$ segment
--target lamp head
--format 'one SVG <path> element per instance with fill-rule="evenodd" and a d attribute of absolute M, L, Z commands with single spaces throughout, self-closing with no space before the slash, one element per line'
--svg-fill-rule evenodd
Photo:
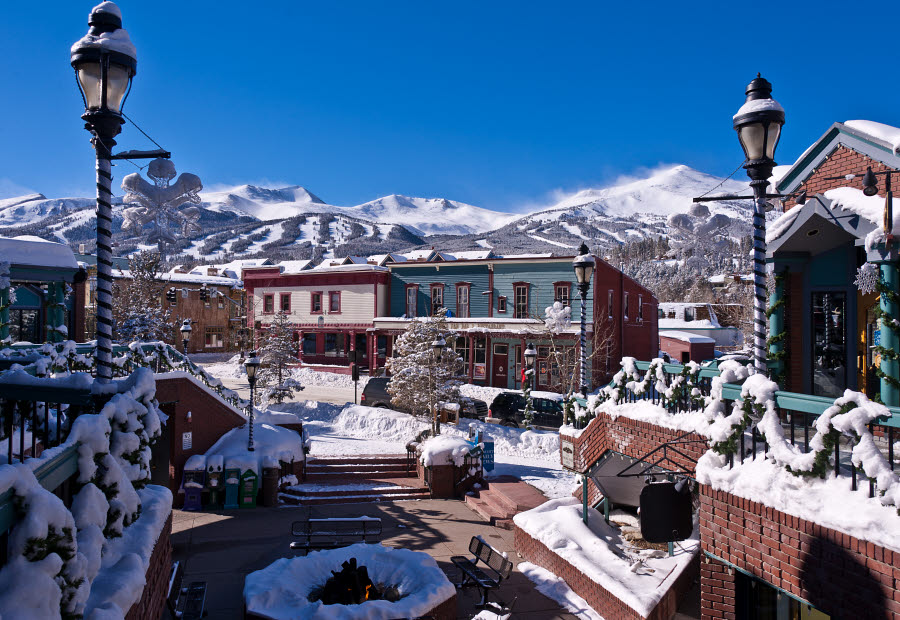
<path fill-rule="evenodd" d="M 576 280 L 579 285 L 589 284 L 595 267 L 595 259 L 589 252 L 588 248 L 583 241 L 579 249 L 579 254 L 573 259 L 573 267 L 576 276 Z"/>
<path fill-rule="evenodd" d="M 102 136 L 111 139 L 120 132 L 122 122 L 121 111 L 130 89 L 132 79 L 136 72 L 136 51 L 126 30 L 122 28 L 121 10 L 112 2 L 102 2 L 93 9 L 89 16 L 89 32 L 71 47 L 71 64 L 74 69 L 85 106 L 84 118 L 88 128 Z"/>
<path fill-rule="evenodd" d="M 878 192 L 877 178 L 871 167 L 868 167 L 862 181 L 864 195 L 869 196 L 875 196 Z"/>
<path fill-rule="evenodd" d="M 523 354 L 525 359 L 526 364 L 529 368 L 533 366 L 537 356 L 537 352 L 533 344 L 529 343 L 525 350 Z"/>
<path fill-rule="evenodd" d="M 257 356 L 257 351 L 252 351 L 249 358 L 245 362 L 244 364 L 248 379 L 251 383 L 255 381 L 260 364 L 260 360 Z"/>
<path fill-rule="evenodd" d="M 769 179 L 775 166 L 774 155 L 785 119 L 784 108 L 771 97 L 772 85 L 759 75 L 746 87 L 746 101 L 733 117 L 733 127 L 738 133 L 740 142 L 745 154 L 746 161 L 744 166 L 752 180 Z"/>
<path fill-rule="evenodd" d="M 191 319 L 185 319 L 182 324 L 179 330 L 184 340 L 188 340 L 192 332 Z"/>

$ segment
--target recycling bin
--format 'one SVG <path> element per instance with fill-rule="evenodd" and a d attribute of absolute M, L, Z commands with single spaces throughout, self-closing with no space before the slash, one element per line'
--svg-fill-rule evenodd
<path fill-rule="evenodd" d="M 255 508 L 257 504 L 257 497 L 259 481 L 259 477 L 257 473 L 251 470 L 245 470 L 240 477 L 239 500 L 239 508 Z"/>
<path fill-rule="evenodd" d="M 278 491 L 278 484 L 280 476 L 280 468 L 267 467 L 263 469 L 262 484 L 262 502 L 264 507 L 273 507 L 277 505 Z"/>
<path fill-rule="evenodd" d="M 239 508 L 240 470 L 238 469 L 226 469 L 224 485 L 225 491 L 225 509 L 234 509 Z"/>
<path fill-rule="evenodd" d="M 209 492 L 208 497 L 207 509 L 216 509 L 220 507 L 221 502 L 220 495 L 224 488 L 224 482 L 225 474 L 223 464 L 225 459 L 220 455 L 215 456 L 209 456 L 207 459 L 207 488 Z"/>

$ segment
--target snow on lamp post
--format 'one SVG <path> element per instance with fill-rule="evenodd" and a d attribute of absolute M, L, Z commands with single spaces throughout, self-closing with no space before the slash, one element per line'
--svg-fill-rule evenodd
<path fill-rule="evenodd" d="M 431 392 L 431 407 L 433 422 L 433 435 L 440 435 L 440 426 L 435 395 L 437 390 L 435 374 L 436 366 L 441 361 L 443 349 L 447 345 L 443 337 L 439 337 L 432 342 L 432 350 L 430 370 L 430 375 L 432 387 Z"/>
<path fill-rule="evenodd" d="M 774 155 L 785 119 L 784 108 L 771 97 L 772 85 L 758 74 L 746 88 L 746 101 L 733 117 L 733 126 L 737 133 L 746 158 L 744 166 L 751 181 L 754 197 L 753 228 L 754 314 L 754 335 L 753 354 L 755 367 L 759 373 L 766 373 L 766 291 L 765 256 L 766 250 L 765 233 L 766 225 L 765 218 L 767 190 L 775 163 Z"/>
<path fill-rule="evenodd" d="M 526 401 L 526 406 L 524 414 L 526 425 L 530 427 L 533 414 L 533 403 L 531 394 L 532 386 L 532 381 L 534 373 L 534 366 L 537 356 L 537 352 L 533 344 L 529 343 L 526 348 L 523 354 L 526 367 L 523 383 L 523 389 Z"/>
<path fill-rule="evenodd" d="M 580 294 L 581 303 L 580 314 L 580 357 L 579 361 L 580 371 L 580 390 L 583 397 L 587 398 L 588 386 L 586 378 L 586 305 L 587 295 L 595 266 L 595 258 L 590 255 L 588 247 L 583 241 L 579 249 L 579 255 L 574 258 L 573 265 Z"/>
<path fill-rule="evenodd" d="M 97 214 L 97 379 L 101 382 L 109 382 L 112 376 L 112 264 L 111 229 L 112 225 L 111 150 L 124 122 L 121 111 L 136 71 L 136 51 L 126 30 L 122 29 L 121 12 L 113 2 L 101 2 L 89 15 L 89 32 L 71 47 L 71 64 L 75 71 L 85 108 L 82 118 L 85 122 L 85 127 L 92 135 L 91 141 L 96 153 Z"/>
<path fill-rule="evenodd" d="M 249 432 L 248 451 L 254 451 L 253 434 L 254 408 L 254 396 L 255 386 L 257 379 L 257 372 L 260 366 L 260 361 L 255 351 L 251 351 L 250 357 L 244 364 L 250 386 L 250 401 L 249 424 Z"/>
<path fill-rule="evenodd" d="M 181 334 L 183 342 L 183 351 L 185 358 L 186 364 L 188 357 L 188 346 L 190 338 L 192 332 L 191 319 L 184 319 L 182 325 L 179 330 Z"/>

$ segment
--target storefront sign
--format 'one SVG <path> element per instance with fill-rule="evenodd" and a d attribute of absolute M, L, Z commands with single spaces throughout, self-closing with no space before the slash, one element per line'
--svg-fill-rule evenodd
<path fill-rule="evenodd" d="M 483 446 L 482 463 L 484 471 L 492 471 L 494 468 L 494 455 L 495 453 L 493 441 L 484 441 Z"/>
<path fill-rule="evenodd" d="M 486 379 L 486 363 L 475 363 L 474 366 L 474 379 Z"/>
<path fill-rule="evenodd" d="M 561 457 L 561 463 L 564 468 L 573 471 L 575 470 L 574 465 L 574 444 L 570 438 L 564 435 L 560 435 Z"/>

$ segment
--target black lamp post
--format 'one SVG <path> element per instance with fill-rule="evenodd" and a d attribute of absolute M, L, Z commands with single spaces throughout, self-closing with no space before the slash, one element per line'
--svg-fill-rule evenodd
<path fill-rule="evenodd" d="M 534 370 L 534 366 L 537 356 L 537 352 L 533 344 L 529 343 L 523 353 L 526 368 L 525 377 L 523 383 L 523 390 L 526 400 L 526 406 L 524 414 L 527 424 L 530 425 L 533 414 L 533 403 L 531 395 Z"/>
<path fill-rule="evenodd" d="M 433 421 L 433 435 L 440 435 L 440 426 L 435 397 L 436 389 L 436 380 L 434 375 L 435 367 L 441 360 L 443 350 L 446 345 L 444 338 L 440 336 L 432 342 L 432 348 L 431 381 L 432 385 L 431 396 L 431 405 Z"/>
<path fill-rule="evenodd" d="M 584 241 L 579 248 L 579 255 L 574 258 L 573 265 L 581 298 L 580 329 L 580 390 L 583 397 L 587 398 L 588 386 L 586 378 L 586 299 L 595 265 L 595 261 Z"/>
<path fill-rule="evenodd" d="M 783 107 L 771 97 L 772 85 L 758 74 L 746 88 L 746 101 L 733 118 L 733 125 L 738 134 L 746 159 L 744 166 L 751 181 L 754 197 L 753 231 L 754 245 L 753 257 L 754 271 L 754 364 L 758 372 L 766 373 L 766 314 L 765 255 L 766 251 L 765 230 L 766 191 L 775 165 L 774 155 L 785 119 Z"/>
<path fill-rule="evenodd" d="M 71 47 L 71 65 L 75 70 L 85 107 L 82 117 L 86 128 L 92 135 L 91 141 L 96 151 L 97 213 L 97 377 L 101 383 L 110 381 L 112 376 L 112 264 L 111 233 L 112 214 L 111 199 L 111 150 L 124 122 L 121 111 L 136 71 L 136 51 L 122 25 L 121 13 L 113 2 L 104 2 L 93 9 L 89 16 L 89 32 Z"/>
<path fill-rule="evenodd" d="M 256 351 L 252 351 L 249 358 L 244 365 L 250 387 L 250 402 L 249 425 L 249 432 L 248 451 L 254 451 L 253 432 L 254 410 L 254 398 L 255 386 L 257 379 L 257 373 L 260 366 L 260 361 L 256 354 Z"/>
<path fill-rule="evenodd" d="M 183 342 L 183 351 L 186 361 L 188 354 L 188 346 L 190 338 L 192 332 L 191 319 L 184 319 L 182 325 L 179 330 L 181 334 Z"/>

